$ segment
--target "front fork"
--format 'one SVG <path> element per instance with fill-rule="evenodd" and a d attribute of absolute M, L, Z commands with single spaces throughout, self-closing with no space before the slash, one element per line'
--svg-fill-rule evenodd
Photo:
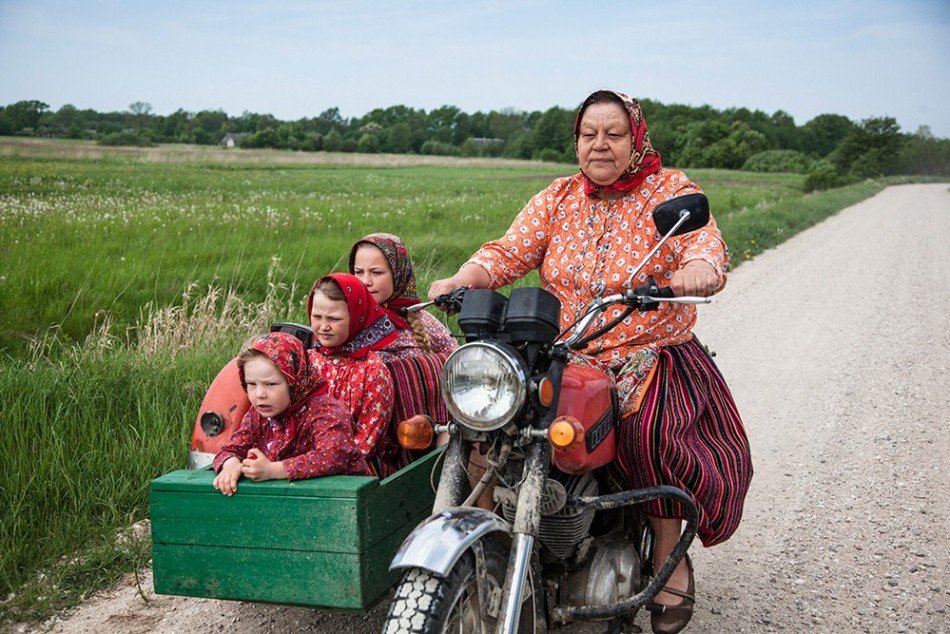
<path fill-rule="evenodd" d="M 534 549 L 534 543 L 539 531 L 541 516 L 541 503 L 550 457 L 550 445 L 546 442 L 536 442 L 531 444 L 525 456 L 524 472 L 525 476 L 520 489 L 512 533 L 512 548 L 502 592 L 500 617 L 497 622 L 496 634 L 513 634 L 517 629 L 521 614 L 522 599 Z"/>

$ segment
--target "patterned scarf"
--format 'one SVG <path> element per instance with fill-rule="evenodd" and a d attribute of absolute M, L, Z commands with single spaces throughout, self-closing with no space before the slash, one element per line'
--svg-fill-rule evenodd
<path fill-rule="evenodd" d="M 349 271 L 353 274 L 356 253 L 360 246 L 365 244 L 373 246 L 380 250 L 389 264 L 393 278 L 393 295 L 382 304 L 396 328 L 401 330 L 409 327 L 408 320 L 398 311 L 421 302 L 418 296 L 414 270 L 404 243 L 398 236 L 387 233 L 380 232 L 366 235 L 352 246 L 349 257 Z"/>
<path fill-rule="evenodd" d="M 618 104 L 622 104 L 629 116 L 633 139 L 631 155 L 627 168 L 615 183 L 605 186 L 596 184 L 585 175 L 585 193 L 589 195 L 606 192 L 628 192 L 635 188 L 648 176 L 660 170 L 662 166 L 660 154 L 652 147 L 644 118 L 638 101 L 626 94 L 612 91 L 606 91 L 615 96 Z M 584 102 L 576 117 L 574 127 L 574 137 L 575 151 L 578 155 L 577 148 L 581 118 L 588 104 Z"/>
<path fill-rule="evenodd" d="M 328 390 L 327 385 L 323 377 L 309 362 L 303 342 L 296 337 L 287 333 L 276 332 L 264 335 L 255 340 L 250 347 L 263 353 L 275 364 L 288 384 L 290 395 L 290 406 L 277 418 L 282 419 L 287 417 L 287 423 L 292 427 L 295 422 L 292 413 L 302 406 L 314 395 Z M 240 367 L 239 374 L 241 383 L 246 392 L 246 381 L 243 367 Z"/>
<path fill-rule="evenodd" d="M 312 313 L 313 296 L 317 288 L 324 280 L 333 279 L 343 291 L 349 312 L 349 330 L 347 340 L 340 346 L 329 347 L 317 345 L 316 349 L 321 353 L 328 356 L 341 356 L 358 359 L 365 357 L 370 350 L 379 350 L 385 348 L 396 339 L 398 332 L 387 312 L 379 305 L 365 286 L 356 276 L 346 273 L 333 273 L 316 281 L 308 298 L 307 314 Z"/>

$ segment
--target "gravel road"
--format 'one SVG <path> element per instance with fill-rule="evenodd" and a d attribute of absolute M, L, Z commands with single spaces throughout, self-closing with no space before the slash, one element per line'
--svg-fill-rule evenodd
<path fill-rule="evenodd" d="M 950 394 L 950 193 L 946 185 L 895 186 L 843 212 L 738 268 L 714 303 L 702 308 L 697 335 L 714 350 L 746 421 L 756 469 L 741 528 L 729 542 L 711 549 L 694 546 L 698 608 L 686 633 L 849 632 L 950 633 L 950 410 L 940 396 Z M 382 605 L 365 615 L 153 595 L 149 570 L 140 573 L 145 600 L 131 578 L 40 630 L 58 634 L 218 632 L 303 632 L 349 634 L 378 631 L 387 606 Z M 584 624 L 565 628 L 564 632 L 601 632 L 603 627 Z M 649 633 L 649 617 L 642 613 L 636 622 Z"/>

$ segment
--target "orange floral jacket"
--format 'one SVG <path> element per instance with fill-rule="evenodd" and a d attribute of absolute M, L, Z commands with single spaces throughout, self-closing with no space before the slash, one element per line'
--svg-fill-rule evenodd
<path fill-rule="evenodd" d="M 617 200 L 605 201 L 585 195 L 583 177 L 579 174 L 557 180 L 530 200 L 501 238 L 484 244 L 468 261 L 485 269 L 490 275 L 492 288 L 504 287 L 537 268 L 543 287 L 561 300 L 561 327 L 567 327 L 580 317 L 593 298 L 622 291 L 624 283 L 659 239 L 652 221 L 652 210 L 660 203 L 676 196 L 703 191 L 680 171 L 664 168 L 649 177 L 638 187 Z M 663 303 L 657 311 L 635 312 L 607 334 L 590 344 L 585 352 L 611 367 L 617 367 L 645 346 L 675 345 L 689 340 L 696 317 L 695 306 Z M 728 252 L 713 218 L 704 228 L 670 239 L 636 277 L 633 287 L 644 284 L 651 275 L 660 286 L 666 286 L 675 271 L 691 260 L 704 260 L 713 266 L 719 278 L 719 291 L 725 284 Z M 589 332 L 620 315 L 625 308 L 621 305 L 606 311 Z"/>

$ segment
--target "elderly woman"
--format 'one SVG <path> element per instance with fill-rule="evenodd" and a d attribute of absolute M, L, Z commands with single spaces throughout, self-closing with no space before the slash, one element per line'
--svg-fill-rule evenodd
<path fill-rule="evenodd" d="M 701 191 L 683 172 L 662 167 L 660 154 L 652 147 L 639 103 L 623 93 L 597 90 L 582 103 L 575 121 L 574 135 L 580 173 L 557 180 L 529 201 L 502 238 L 484 244 L 451 278 L 435 281 L 428 292 L 431 299 L 459 286 L 494 289 L 511 283 L 537 268 L 544 287 L 561 301 L 561 327 L 572 325 L 595 297 L 621 292 L 626 281 L 659 239 L 652 222 L 652 211 L 658 204 L 677 196 Z M 658 311 L 635 313 L 588 347 L 587 352 L 615 375 L 623 407 L 616 467 L 630 489 L 669 484 L 689 492 L 701 513 L 698 534 L 705 547 L 727 540 L 738 527 L 752 471 L 748 442 L 738 411 L 720 372 L 692 332 L 697 310 L 691 305 L 664 303 Z M 711 295 L 723 289 L 728 252 L 713 218 L 707 226 L 669 241 L 633 283 L 638 287 L 652 275 L 661 286 L 670 286 L 675 295 Z M 665 608 L 652 612 L 653 632 L 680 632 L 692 616 L 695 588 L 691 561 L 687 555 L 654 601 Z M 656 536 L 654 562 L 657 567 L 668 557 L 682 530 L 682 516 L 675 504 L 659 500 L 646 506 Z M 622 306 L 606 312 L 594 329 L 621 314 Z"/>

